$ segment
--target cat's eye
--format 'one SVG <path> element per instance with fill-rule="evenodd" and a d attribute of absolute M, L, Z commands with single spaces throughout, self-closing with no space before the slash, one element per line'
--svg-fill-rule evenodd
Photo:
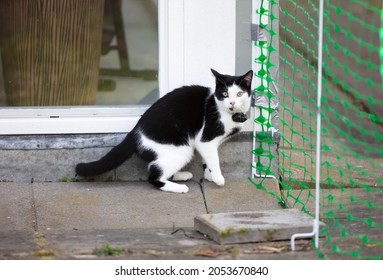
<path fill-rule="evenodd" d="M 221 94 L 225 97 L 228 97 L 228 92 L 224 92 Z"/>
<path fill-rule="evenodd" d="M 244 93 L 242 92 L 238 92 L 237 95 L 237 97 L 241 97 Z"/>

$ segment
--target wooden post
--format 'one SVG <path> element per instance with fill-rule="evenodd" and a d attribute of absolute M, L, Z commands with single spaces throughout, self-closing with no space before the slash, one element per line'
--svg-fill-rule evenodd
<path fill-rule="evenodd" d="M 104 0 L 0 0 L 0 45 L 4 76 L 4 81 L 8 106 L 57 106 L 86 105 L 95 103 L 96 97 L 101 46 Z"/>

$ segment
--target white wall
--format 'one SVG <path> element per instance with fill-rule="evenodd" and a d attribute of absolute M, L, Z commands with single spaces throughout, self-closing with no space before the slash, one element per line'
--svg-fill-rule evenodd
<path fill-rule="evenodd" d="M 168 41 L 168 46 L 162 45 L 160 53 L 168 52 L 163 57 L 167 56 L 168 62 L 164 69 L 160 69 L 160 75 L 165 75 L 164 81 L 160 86 L 161 94 L 165 94 L 169 91 L 179 86 L 191 84 L 197 84 L 214 87 L 214 80 L 209 68 L 213 68 L 222 73 L 229 74 L 235 74 L 236 17 L 236 0 L 161 0 L 164 5 L 168 5 L 168 12 L 167 16 L 169 21 L 167 33 Z M 160 63 L 160 66 L 165 64 Z"/>
<path fill-rule="evenodd" d="M 219 72 L 229 74 L 234 74 L 235 70 L 235 48 L 236 42 L 235 33 L 236 19 L 235 0 L 187 0 L 185 3 L 185 61 L 185 83 L 200 83 L 214 86 L 213 80 L 210 68 L 214 68 Z"/>

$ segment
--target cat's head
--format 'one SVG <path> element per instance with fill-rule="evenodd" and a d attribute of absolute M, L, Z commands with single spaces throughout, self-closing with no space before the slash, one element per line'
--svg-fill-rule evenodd
<path fill-rule="evenodd" d="M 221 109 L 232 114 L 240 112 L 246 112 L 249 110 L 251 102 L 251 86 L 253 75 L 252 69 L 245 74 L 241 76 L 236 76 L 224 75 L 219 73 L 213 69 L 211 70 L 216 79 L 216 86 L 214 94 L 218 105 Z"/>

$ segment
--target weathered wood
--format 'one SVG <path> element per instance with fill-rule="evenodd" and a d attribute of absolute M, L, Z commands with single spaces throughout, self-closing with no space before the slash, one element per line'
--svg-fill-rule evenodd
<path fill-rule="evenodd" d="M 93 104 L 96 96 L 101 45 L 104 0 L 4 0 L 0 2 L 1 44 L 1 51 L 7 100 L 8 106 L 44 106 Z"/>

